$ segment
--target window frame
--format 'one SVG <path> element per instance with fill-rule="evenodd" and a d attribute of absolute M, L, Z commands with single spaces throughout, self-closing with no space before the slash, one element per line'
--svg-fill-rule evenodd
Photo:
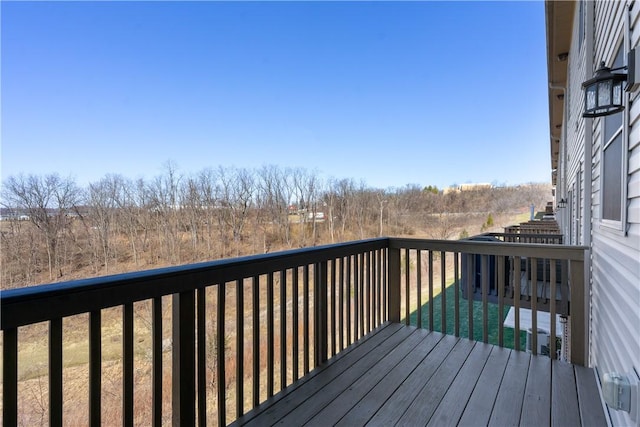
<path fill-rule="evenodd" d="M 628 119 L 629 97 L 628 92 L 623 91 L 623 98 L 624 110 L 616 114 L 621 114 L 621 123 L 619 127 L 613 131 L 609 139 L 605 140 L 607 132 L 606 127 L 606 117 L 601 118 L 600 128 L 600 145 L 599 149 L 600 155 L 600 175 L 599 179 L 600 183 L 599 193 L 600 211 L 599 219 L 600 225 L 610 232 L 620 235 L 626 235 L 627 227 L 627 195 L 628 185 L 627 181 L 629 132 L 628 127 Z M 605 182 L 605 150 L 611 146 L 619 136 L 621 137 L 620 170 L 620 220 L 604 218 Z M 624 53 L 624 40 L 621 40 L 617 45 L 612 58 L 613 62 L 622 52 L 622 60 L 624 64 L 626 60 Z"/>
<path fill-rule="evenodd" d="M 578 0 L 578 21 L 579 19 L 578 26 L 578 47 L 581 52 L 586 38 L 586 22 L 584 2 L 586 0 Z"/>

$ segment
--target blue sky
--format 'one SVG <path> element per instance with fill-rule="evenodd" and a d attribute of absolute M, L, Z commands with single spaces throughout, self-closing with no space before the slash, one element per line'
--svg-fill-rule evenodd
<path fill-rule="evenodd" d="M 156 176 L 170 159 L 184 175 L 217 165 L 253 168 L 268 164 L 316 170 L 322 177 L 353 178 L 378 188 L 399 187 L 409 184 L 446 186 L 468 182 L 526 183 L 550 181 L 544 16 L 544 2 L 474 2 L 465 2 L 1 2 L 2 178 L 21 173 L 54 173 L 74 177 L 81 186 L 112 172 L 132 178 Z"/>

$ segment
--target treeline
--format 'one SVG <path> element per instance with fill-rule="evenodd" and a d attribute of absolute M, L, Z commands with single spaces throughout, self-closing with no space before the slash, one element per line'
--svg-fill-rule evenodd
<path fill-rule="evenodd" d="M 371 188 L 352 179 L 321 179 L 318 173 L 304 168 L 286 168 L 272 166 L 250 169 L 227 167 L 209 168 L 194 174 L 182 174 L 173 164 L 167 164 L 159 176 L 134 180 L 118 175 L 109 175 L 82 188 L 71 178 L 63 178 L 56 174 L 11 176 L 2 185 L 3 220 L 0 224 L 1 240 L 2 288 L 31 285 L 45 281 L 67 280 L 89 275 L 108 274 L 163 265 L 170 265 L 387 235 L 412 235 L 418 232 L 433 238 L 449 239 L 469 215 L 497 214 L 525 208 L 532 204 L 541 207 L 550 196 L 548 184 L 536 184 L 458 192 L 443 192 L 432 186 L 422 188 L 416 185 L 386 190 Z"/>

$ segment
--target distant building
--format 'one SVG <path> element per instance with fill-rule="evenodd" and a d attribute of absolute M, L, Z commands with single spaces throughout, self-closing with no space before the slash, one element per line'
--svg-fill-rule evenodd
<path fill-rule="evenodd" d="M 456 186 L 452 186 L 444 189 L 442 194 L 446 194 L 454 192 L 471 191 L 475 191 L 489 189 L 493 188 L 492 184 L 488 183 L 467 183 Z"/>
<path fill-rule="evenodd" d="M 469 183 L 465 184 L 461 184 L 458 189 L 461 191 L 473 191 L 487 189 L 491 189 L 492 185 L 489 183 Z"/>

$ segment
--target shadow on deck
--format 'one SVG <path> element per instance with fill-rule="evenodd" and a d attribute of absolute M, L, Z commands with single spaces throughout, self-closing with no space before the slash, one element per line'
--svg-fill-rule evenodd
<path fill-rule="evenodd" d="M 593 370 L 501 347 L 393 323 L 387 322 L 301 379 L 237 420 L 233 425 L 314 425 L 318 426 L 395 425 L 497 425 L 607 425 Z"/>

